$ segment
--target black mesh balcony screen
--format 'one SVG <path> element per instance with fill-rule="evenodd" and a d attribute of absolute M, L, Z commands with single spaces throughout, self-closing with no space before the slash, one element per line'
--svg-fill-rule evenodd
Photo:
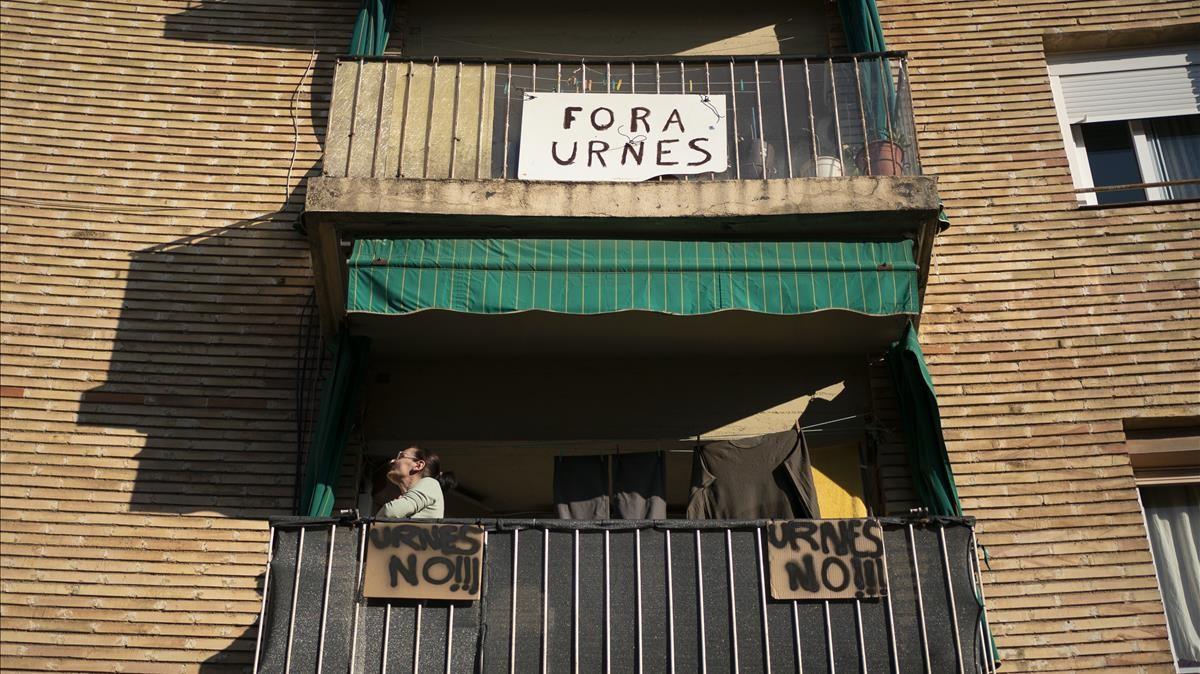
<path fill-rule="evenodd" d="M 487 533 L 482 600 L 475 602 L 390 602 L 360 599 L 358 586 L 364 524 L 300 519 L 275 520 L 257 655 L 258 672 L 601 672 L 962 672 L 992 671 L 981 644 L 983 614 L 978 597 L 970 519 L 884 520 L 889 596 L 878 600 L 778 601 L 770 598 L 762 522 L 647 522 L 483 521 Z"/>

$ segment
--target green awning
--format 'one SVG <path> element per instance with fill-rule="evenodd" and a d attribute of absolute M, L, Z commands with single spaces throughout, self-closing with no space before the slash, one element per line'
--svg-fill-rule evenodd
<path fill-rule="evenodd" d="M 931 514 L 941 516 L 962 516 L 962 511 L 949 461 L 940 419 L 940 415 L 931 377 L 925 364 L 916 331 L 910 323 L 901 339 L 892 345 L 886 358 L 896 392 L 901 413 L 902 424 L 909 452 L 909 461 L 916 493 Z"/>
<path fill-rule="evenodd" d="M 366 338 L 351 335 L 344 328 L 332 346 L 332 367 L 323 386 L 319 414 L 306 461 L 306 468 L 300 495 L 301 500 L 298 514 L 313 517 L 328 517 L 332 513 L 335 491 L 344 457 L 344 449 L 357 412 L 357 405 L 363 386 L 369 342 Z"/>
<path fill-rule="evenodd" d="M 360 5 L 354 26 L 348 51 L 350 56 L 383 56 L 388 41 L 394 8 L 394 0 L 360 0 Z"/>
<path fill-rule="evenodd" d="M 778 315 L 797 315 L 832 309 L 881 316 L 919 313 L 917 270 L 911 242 L 801 242 L 536 239 L 374 239 L 356 241 L 349 261 L 347 311 L 360 313 L 401 315 L 432 309 L 479 314 L 502 314 L 532 310 L 587 315 L 636 310 L 688 316 L 735 310 Z"/>

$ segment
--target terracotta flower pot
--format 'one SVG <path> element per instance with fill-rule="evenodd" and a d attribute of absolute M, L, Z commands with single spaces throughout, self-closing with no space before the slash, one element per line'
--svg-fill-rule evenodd
<path fill-rule="evenodd" d="M 891 140 L 878 140 L 870 143 L 856 156 L 856 163 L 861 172 L 865 175 L 884 176 L 896 176 L 903 175 L 904 157 L 904 148 Z M 867 160 L 869 155 L 869 165 Z"/>

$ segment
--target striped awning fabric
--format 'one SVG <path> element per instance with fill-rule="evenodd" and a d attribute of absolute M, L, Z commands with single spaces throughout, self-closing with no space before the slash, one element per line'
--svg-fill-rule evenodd
<path fill-rule="evenodd" d="M 352 312 L 399 315 L 434 309 L 481 314 L 501 314 L 533 310 L 584 315 L 636 310 L 679 315 L 698 315 L 735 309 L 777 315 L 795 315 L 827 310 L 843 310 L 871 315 L 918 314 L 917 270 L 911 241 L 883 242 L 706 241 L 579 239 L 357 239 L 349 263 L 347 310 Z"/>

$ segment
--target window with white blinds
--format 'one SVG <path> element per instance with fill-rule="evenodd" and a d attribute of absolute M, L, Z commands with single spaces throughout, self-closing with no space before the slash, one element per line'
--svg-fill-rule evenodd
<path fill-rule="evenodd" d="M 1048 61 L 1050 75 L 1058 79 L 1070 124 L 1188 115 L 1200 112 L 1200 46 L 1146 50 L 1052 56 Z"/>
<path fill-rule="evenodd" d="M 1102 205 L 1200 198 L 1200 44 L 1132 50 L 1049 55 L 1047 59 L 1050 82 L 1078 199 L 1081 205 Z"/>

